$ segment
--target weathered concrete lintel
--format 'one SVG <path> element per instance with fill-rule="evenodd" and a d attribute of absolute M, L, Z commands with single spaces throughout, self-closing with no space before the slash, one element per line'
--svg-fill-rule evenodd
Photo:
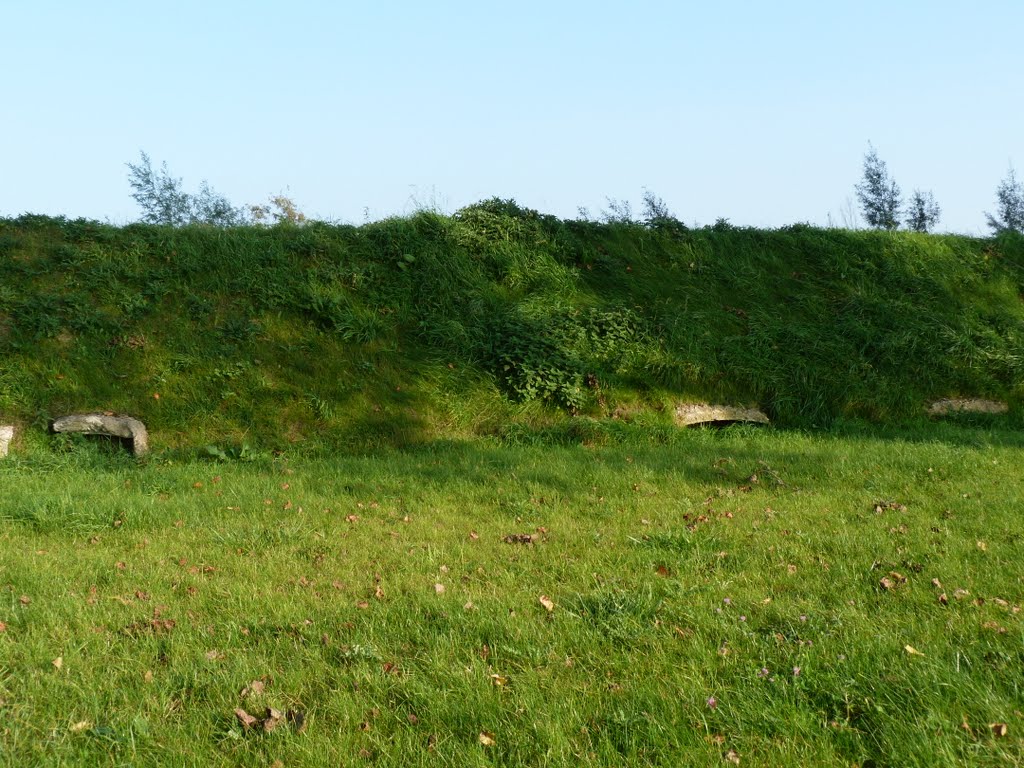
<path fill-rule="evenodd" d="M 932 403 L 927 407 L 927 413 L 932 416 L 939 416 L 954 413 L 971 413 L 1000 414 L 1007 413 L 1009 409 L 1006 403 L 990 400 L 971 398 L 953 398 L 939 400 Z"/>
<path fill-rule="evenodd" d="M 85 414 L 73 414 L 56 419 L 51 427 L 55 433 L 79 433 L 112 437 L 131 440 L 134 456 L 142 456 L 148 451 L 148 435 L 145 425 L 140 421 L 132 417 L 120 416 L 104 413 L 89 413 Z"/>
<path fill-rule="evenodd" d="M 677 425 L 685 427 L 706 424 L 725 424 L 739 422 L 766 424 L 770 423 L 766 414 L 756 408 L 743 408 L 724 405 L 716 405 L 704 403 L 686 403 L 678 405 L 675 409 L 675 421 Z"/>
<path fill-rule="evenodd" d="M 13 425 L 4 425 L 0 427 L 0 458 L 4 457 L 8 454 L 10 445 L 13 440 L 15 429 Z"/>

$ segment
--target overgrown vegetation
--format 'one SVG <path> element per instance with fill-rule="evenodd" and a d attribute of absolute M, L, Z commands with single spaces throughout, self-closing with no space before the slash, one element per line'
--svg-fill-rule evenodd
<path fill-rule="evenodd" d="M 683 398 L 759 403 L 780 426 L 815 427 L 845 419 L 914 420 L 932 398 L 962 395 L 1007 399 L 1016 409 L 1024 392 L 1024 244 L 1012 231 L 993 239 L 792 227 L 771 231 L 736 228 L 725 222 L 689 231 L 653 196 L 645 205 L 643 221 L 564 221 L 503 200 L 489 200 L 447 216 L 427 212 L 353 227 L 310 222 L 300 227 L 111 226 L 35 216 L 0 221 L 0 418 L 40 428 L 54 415 L 81 410 L 112 410 L 136 415 L 150 425 L 156 446 L 296 451 L 414 444 L 438 438 L 499 433 L 515 425 L 541 429 L 580 418 L 636 417 L 668 425 L 672 404 Z"/>

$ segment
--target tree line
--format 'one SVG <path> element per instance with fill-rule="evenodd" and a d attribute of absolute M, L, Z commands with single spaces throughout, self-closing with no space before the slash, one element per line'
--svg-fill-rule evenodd
<path fill-rule="evenodd" d="M 292 199 L 282 194 L 271 196 L 266 204 L 235 206 L 203 180 L 197 193 L 189 193 L 183 189 L 182 180 L 171 175 L 165 162 L 155 169 L 149 156 L 141 151 L 139 163 L 127 163 L 132 196 L 142 210 L 141 220 L 146 223 L 175 226 L 201 224 L 225 227 L 229 226 L 271 224 L 303 224 L 307 219 Z M 902 225 L 911 232 L 932 232 L 940 220 L 941 209 L 932 192 L 915 189 L 907 199 L 903 198 L 899 185 L 889 175 L 887 167 L 871 143 L 864 158 L 862 179 L 854 187 L 864 221 L 872 228 L 895 231 Z M 996 190 L 996 214 L 985 212 L 988 227 L 996 234 L 1008 231 L 1024 233 L 1024 187 L 1011 166 Z M 660 198 L 645 189 L 643 223 L 653 226 L 670 221 L 682 226 Z M 610 212 L 605 212 L 605 220 L 611 222 L 632 222 L 634 217 L 627 201 L 609 201 Z M 581 216 L 588 218 L 582 208 Z"/>
<path fill-rule="evenodd" d="M 914 190 L 911 196 L 904 201 L 899 185 L 888 174 L 886 163 L 880 159 L 874 147 L 869 142 L 869 149 L 864 158 L 862 180 L 854 186 L 864 220 L 869 226 L 878 229 L 897 230 L 901 223 L 910 231 L 929 232 L 935 228 L 941 216 L 941 209 L 931 191 Z M 985 211 L 987 223 L 996 235 L 1007 230 L 1024 234 L 1024 186 L 1017 178 L 1012 165 L 996 190 L 997 209 L 995 215 Z"/>

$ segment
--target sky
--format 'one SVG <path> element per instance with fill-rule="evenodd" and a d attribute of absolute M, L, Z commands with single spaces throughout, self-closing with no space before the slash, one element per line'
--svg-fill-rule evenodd
<path fill-rule="evenodd" d="M 236 204 L 260 203 L 282 192 L 315 218 L 356 223 L 431 207 L 447 212 L 495 196 L 563 217 L 576 217 L 581 206 L 598 217 L 610 199 L 630 201 L 636 211 L 646 188 L 661 198 L 687 224 L 709 224 L 722 217 L 740 226 L 777 227 L 798 222 L 848 224 L 857 205 L 853 194 L 870 141 L 904 193 L 929 189 L 944 210 L 939 230 L 985 234 L 985 211 L 995 211 L 995 190 L 1012 165 L 1024 172 L 1024 3 L 1019 0 L 801 0 L 690 2 L 571 0 L 370 2 L 193 0 L 112 2 L 0 0 L 3 33 L 0 45 L 0 217 L 30 212 L 128 223 L 141 215 L 130 195 L 126 165 L 145 151 L 194 192 L 203 180 Z"/>

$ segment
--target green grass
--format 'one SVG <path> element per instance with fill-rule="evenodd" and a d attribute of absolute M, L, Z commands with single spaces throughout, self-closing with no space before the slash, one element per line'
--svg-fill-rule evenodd
<path fill-rule="evenodd" d="M 513 432 L 506 440 L 440 441 L 410 450 L 329 457 L 252 455 L 251 461 L 200 461 L 166 453 L 142 464 L 84 441 L 22 450 L 0 464 L 0 763 L 7 765 L 624 765 L 727 765 L 730 750 L 746 765 L 1013 765 L 1024 760 L 1022 642 L 1021 432 L 980 421 L 907 429 L 848 427 L 830 434 L 736 428 L 672 433 L 659 427 L 619 426 L 611 433 Z M 305 713 L 304 733 L 286 723 L 267 734 L 244 731 L 232 712 L 239 706 L 260 717 L 266 707 Z M 243 699 L 240 692 L 255 679 L 265 682 L 264 694 Z M 505 543 L 506 535 L 536 535 L 533 544 Z M 1006 723 L 1007 735 L 995 737 L 992 723 Z"/>
<path fill-rule="evenodd" d="M 435 441 L 567 427 L 574 414 L 602 420 L 621 410 L 665 426 L 680 398 L 759 404 L 779 426 L 820 429 L 852 418 L 884 423 L 915 421 L 931 399 L 956 396 L 1003 398 L 1020 417 L 1024 372 L 1024 240 L 1011 236 L 994 239 L 818 229 L 801 225 L 770 231 L 717 226 L 692 231 L 672 222 L 655 226 L 564 221 L 494 199 L 445 217 L 430 212 L 353 227 L 321 224 L 233 229 L 106 225 L 33 216 L 0 221 L 0 422 L 38 429 L 58 415 L 81 410 L 112 410 L 138 416 L 149 426 L 157 447 L 275 450 L 308 455 L 422 445 Z"/>
<path fill-rule="evenodd" d="M 1024 240 L 789 227 L 768 231 L 719 225 L 691 231 L 672 219 L 643 224 L 564 221 L 494 199 L 446 216 L 425 212 L 357 227 L 322 225 L 235 228 L 123 226 L 32 216 L 0 220 L 0 423 L 19 427 L 11 456 L 0 462 L 0 762 L 12 765 L 720 765 L 738 757 L 744 765 L 1003 765 L 1023 762 L 1021 458 L 1024 381 Z M 125 412 L 146 422 L 153 451 L 144 462 L 82 437 L 46 434 L 54 416 L 91 410 Z M 680 431 L 672 425 L 673 405 L 687 399 L 761 405 L 777 428 Z M 922 414 L 929 400 L 957 396 L 1005 399 L 1010 414 L 928 423 Z M 304 716 L 264 734 L 244 729 L 234 710 L 263 718 L 267 707 Z"/>

